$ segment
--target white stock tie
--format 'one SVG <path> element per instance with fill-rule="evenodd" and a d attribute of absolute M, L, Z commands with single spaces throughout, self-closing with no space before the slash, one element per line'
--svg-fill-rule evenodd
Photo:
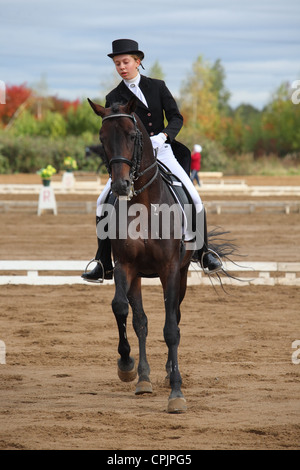
<path fill-rule="evenodd" d="M 130 90 L 140 99 L 147 108 L 148 106 L 148 105 L 144 96 L 142 92 L 138 86 L 136 84 L 132 83 L 129 86 Z"/>

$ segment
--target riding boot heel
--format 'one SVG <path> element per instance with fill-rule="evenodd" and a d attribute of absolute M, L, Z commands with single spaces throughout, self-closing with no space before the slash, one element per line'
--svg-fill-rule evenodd
<path fill-rule="evenodd" d="M 94 259 L 90 261 L 86 267 L 85 272 L 81 276 L 84 280 L 92 282 L 103 282 L 103 280 L 109 280 L 113 279 L 113 270 L 114 270 L 111 259 L 111 244 L 109 239 L 101 240 L 97 237 L 98 243 L 98 249 L 96 255 Z M 94 269 L 87 273 L 88 266 L 93 262 L 97 263 Z"/>

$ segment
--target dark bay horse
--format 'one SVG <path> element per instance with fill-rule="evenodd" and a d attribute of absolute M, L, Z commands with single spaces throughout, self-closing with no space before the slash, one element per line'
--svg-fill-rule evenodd
<path fill-rule="evenodd" d="M 184 298 L 186 291 L 188 270 L 193 251 L 186 249 L 182 238 L 174 236 L 173 224 L 170 228 L 170 236 L 166 238 L 160 236 L 151 238 L 151 206 L 165 204 L 170 207 L 174 205 L 174 199 L 159 173 L 150 138 L 139 118 L 134 112 L 136 102 L 134 98 L 125 105 L 116 104 L 109 108 L 105 108 L 88 100 L 96 115 L 102 116 L 102 126 L 100 130 L 100 137 L 105 153 L 107 166 L 112 180 L 111 187 L 112 191 L 119 199 L 115 207 L 117 221 L 122 199 L 126 199 L 128 215 L 134 204 L 147 209 L 148 236 L 139 238 L 127 236 L 120 238 L 118 230 L 115 239 L 110 239 L 115 265 L 114 273 L 115 287 L 115 295 L 112 301 L 112 308 L 117 322 L 119 333 L 119 348 L 118 373 L 121 380 L 130 381 L 136 378 L 136 370 L 134 360 L 130 355 L 130 347 L 127 336 L 126 327 L 130 304 L 133 314 L 133 326 L 139 341 L 138 381 L 135 394 L 152 393 L 152 387 L 149 376 L 150 370 L 146 354 L 147 320 L 142 304 L 141 277 L 159 276 L 163 288 L 165 311 L 164 339 L 168 348 L 168 357 L 166 365 L 167 375 L 170 382 L 171 390 L 168 402 L 168 413 L 178 413 L 186 411 L 186 401 L 181 390 L 182 381 L 178 364 L 178 347 L 180 339 L 180 305 Z M 133 220 L 133 216 L 128 216 L 127 229 Z M 175 210 L 174 219 L 178 216 Z"/>

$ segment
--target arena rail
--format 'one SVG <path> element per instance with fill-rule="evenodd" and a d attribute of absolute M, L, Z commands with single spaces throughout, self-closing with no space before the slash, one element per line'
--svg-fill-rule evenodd
<path fill-rule="evenodd" d="M 205 206 L 208 213 L 215 213 L 219 214 L 224 213 L 251 213 L 258 211 L 273 213 L 283 213 L 287 214 L 294 213 L 300 213 L 300 200 L 274 201 L 257 201 L 253 200 L 243 201 L 222 201 L 217 200 L 213 201 L 206 201 Z M 89 214 L 95 212 L 96 208 L 96 201 L 58 201 L 56 202 L 58 213 L 80 213 Z M 33 213 L 38 211 L 38 201 L 0 200 L 0 213 L 17 212 L 24 211 Z"/>
<path fill-rule="evenodd" d="M 299 213 L 300 211 L 300 200 L 274 201 L 256 201 L 252 199 L 247 201 L 208 201 L 204 204 L 208 212 L 213 213 L 221 214 L 222 213 L 252 213 L 258 210 L 265 212 L 282 213 L 289 214 L 294 212 Z"/>
<path fill-rule="evenodd" d="M 300 194 L 300 186 L 259 186 L 249 185 L 243 180 L 226 178 L 222 178 L 216 173 L 217 177 L 212 178 L 201 174 L 201 187 L 196 186 L 196 188 L 201 194 L 210 196 L 214 195 L 239 196 L 252 198 L 263 197 L 272 197 L 276 198 L 280 196 L 285 197 L 289 196 L 298 198 Z M 76 176 L 76 181 L 73 187 L 65 187 L 61 181 L 52 181 L 51 185 L 56 195 L 72 194 L 77 195 L 99 195 L 104 187 L 105 180 L 96 179 L 93 181 L 78 181 Z M 0 195 L 16 194 L 21 195 L 31 194 L 30 195 L 39 194 L 42 186 L 41 184 L 23 184 L 18 183 L 14 184 L 0 184 Z"/>
<path fill-rule="evenodd" d="M 93 286 L 98 284 L 87 283 L 80 276 L 85 268 L 87 261 L 81 260 L 0 260 L 0 285 L 72 285 L 81 284 Z M 267 285 L 272 286 L 277 285 L 296 286 L 300 286 L 300 263 L 286 262 L 250 262 L 225 263 L 226 269 L 239 280 L 222 276 L 222 281 L 224 285 L 235 285 L 239 286 L 260 285 Z M 202 270 L 199 266 L 192 264 L 189 270 L 188 285 L 208 285 L 215 284 Z M 159 285 L 159 281 L 156 277 L 151 279 L 143 279 L 143 285 Z M 113 281 L 105 281 L 104 285 L 113 284 Z M 54 275 L 49 273 L 56 271 Z"/>

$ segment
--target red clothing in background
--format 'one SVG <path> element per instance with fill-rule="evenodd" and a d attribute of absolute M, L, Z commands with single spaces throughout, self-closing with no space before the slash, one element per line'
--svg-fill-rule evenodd
<path fill-rule="evenodd" d="M 198 152 L 192 152 L 191 155 L 191 170 L 193 170 L 200 171 L 201 163 L 201 154 Z"/>

